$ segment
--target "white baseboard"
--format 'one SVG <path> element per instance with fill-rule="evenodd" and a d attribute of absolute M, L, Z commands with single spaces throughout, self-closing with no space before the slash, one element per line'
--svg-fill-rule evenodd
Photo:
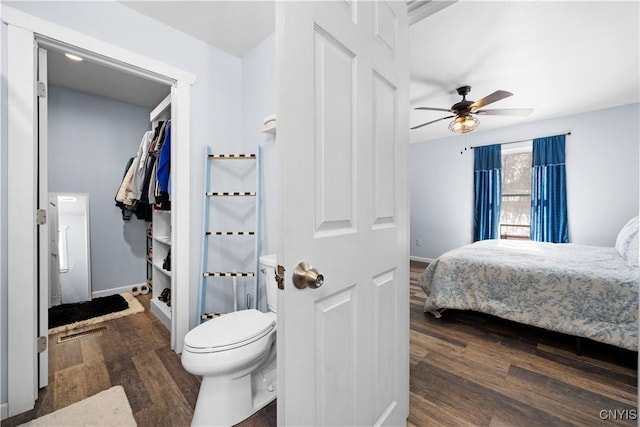
<path fill-rule="evenodd" d="M 147 285 L 144 281 L 143 283 L 133 284 L 116 288 L 92 292 L 92 298 L 103 297 L 116 294 L 120 294 L 124 292 L 131 292 L 132 288 L 136 287 L 140 288 L 141 285 Z"/>
<path fill-rule="evenodd" d="M 3 403 L 1 404 L 0 405 L 0 420 L 4 420 L 4 419 L 8 418 L 8 403 Z"/>
<path fill-rule="evenodd" d="M 430 263 L 436 260 L 430 258 L 426 258 L 415 256 L 410 256 L 410 260 L 413 261 L 421 262 L 426 263 Z"/>

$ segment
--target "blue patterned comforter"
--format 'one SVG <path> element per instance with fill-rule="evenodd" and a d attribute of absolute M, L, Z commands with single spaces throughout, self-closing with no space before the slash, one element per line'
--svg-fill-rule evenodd
<path fill-rule="evenodd" d="M 579 245 L 507 240 L 485 240 L 449 251 L 430 264 L 418 280 L 427 295 L 424 309 L 435 314 L 437 310 L 447 308 L 478 311 L 514 321 L 572 335 L 584 337 L 632 350 L 638 351 L 638 290 L 640 274 L 638 268 L 631 267 L 618 253 L 615 248 Z"/>

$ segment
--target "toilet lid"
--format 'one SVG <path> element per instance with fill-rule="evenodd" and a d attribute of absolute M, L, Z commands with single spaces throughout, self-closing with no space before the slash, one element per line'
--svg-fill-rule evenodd
<path fill-rule="evenodd" d="M 203 323 L 192 330 L 185 337 L 185 345 L 194 349 L 213 349 L 221 347 L 226 347 L 253 340 L 262 336 L 275 326 L 275 321 L 269 316 L 255 309 L 250 309 L 230 313 L 210 320 Z"/>

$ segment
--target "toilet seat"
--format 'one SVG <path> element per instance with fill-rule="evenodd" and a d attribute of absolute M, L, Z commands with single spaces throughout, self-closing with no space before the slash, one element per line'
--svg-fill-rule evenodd
<path fill-rule="evenodd" d="M 194 353 L 211 353 L 224 351 L 247 345 L 258 340 L 271 332 L 275 327 L 276 322 L 269 316 L 255 309 L 250 309 L 230 313 L 203 323 L 186 334 L 184 344 L 185 350 Z"/>

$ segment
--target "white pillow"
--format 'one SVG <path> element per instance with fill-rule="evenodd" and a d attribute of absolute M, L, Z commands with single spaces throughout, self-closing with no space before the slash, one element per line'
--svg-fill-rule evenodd
<path fill-rule="evenodd" d="M 615 248 L 622 257 L 626 259 L 626 254 L 628 250 L 629 246 L 638 233 L 639 229 L 639 217 L 637 216 L 627 222 L 622 228 L 618 234 L 615 245 Z"/>

